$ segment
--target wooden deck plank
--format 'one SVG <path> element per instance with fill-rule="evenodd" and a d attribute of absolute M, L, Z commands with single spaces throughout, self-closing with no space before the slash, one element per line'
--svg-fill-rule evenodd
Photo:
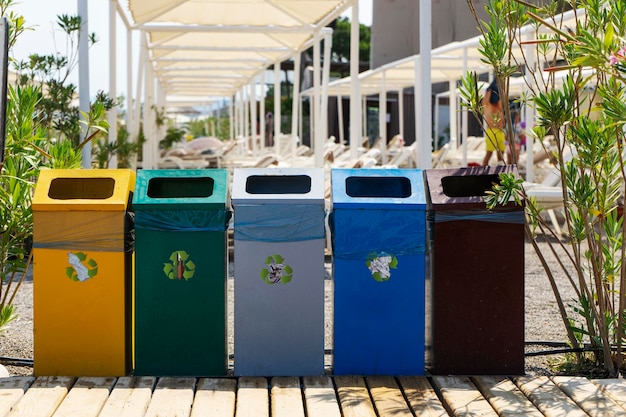
<path fill-rule="evenodd" d="M 447 417 L 448 414 L 443 405 L 437 396 L 435 391 L 430 384 L 428 380 L 424 377 L 410 376 L 412 377 L 399 377 L 399 381 L 405 395 L 416 417 Z"/>
<path fill-rule="evenodd" d="M 551 378 L 555 384 L 570 397 L 591 417 L 626 417 L 626 410 L 622 409 L 614 400 L 607 395 L 596 385 L 584 377 L 578 377 L 559 376 Z"/>
<path fill-rule="evenodd" d="M 43 417 L 51 416 L 56 410 L 67 394 L 76 379 L 72 377 L 38 377 L 31 386 L 8 414 L 9 417 L 30 417 L 34 416 Z"/>
<path fill-rule="evenodd" d="M 30 385 L 34 382 L 35 378 L 33 377 L 9 377 L 5 378 L 0 378 L 0 416 L 3 416 L 8 413 L 24 394 Z"/>
<path fill-rule="evenodd" d="M 586 413 L 570 398 L 562 391 L 546 376 L 534 377 L 516 377 L 514 381 L 518 387 L 546 417 L 588 417 Z"/>
<path fill-rule="evenodd" d="M 376 417 L 376 413 L 372 404 L 367 387 L 363 378 L 356 376 L 338 376 L 334 378 L 337 387 L 337 391 L 342 411 L 344 417 Z"/>
<path fill-rule="evenodd" d="M 331 377 L 303 377 L 305 401 L 306 405 L 307 417 L 341 417 L 341 413 Z"/>
<path fill-rule="evenodd" d="M 195 382 L 195 378 L 181 378 L 165 377 L 159 379 L 146 413 L 146 417 L 186 417 L 190 416 L 191 408 L 193 402 Z"/>
<path fill-rule="evenodd" d="M 467 417 L 480 416 L 485 416 L 499 417 L 487 400 L 483 397 L 481 393 L 467 377 L 435 376 L 432 381 L 440 392 L 447 406 L 454 416 L 463 416 Z"/>
<path fill-rule="evenodd" d="M 366 382 L 368 387 L 376 409 L 379 415 L 386 416 L 409 417 L 414 417 L 397 383 L 393 377 L 389 376 L 366 377 Z"/>
<path fill-rule="evenodd" d="M 224 378 L 201 378 L 198 383 L 194 401 L 192 406 L 191 417 L 233 417 L 235 413 L 236 393 L 236 387 L 237 383 L 236 379 Z"/>
<path fill-rule="evenodd" d="M 268 386 L 266 378 L 260 377 L 240 377 L 238 385 L 236 409 L 235 417 L 269 417 L 270 413 L 269 408 L 269 399 Z"/>
<path fill-rule="evenodd" d="M 510 379 L 506 377 L 489 376 L 473 377 L 473 381 L 494 409 L 499 413 L 500 417 L 543 417 L 543 415 L 533 404 L 517 387 Z"/>
<path fill-rule="evenodd" d="M 302 393 L 299 377 L 274 377 L 271 381 L 271 417 L 305 417 Z"/>
<path fill-rule="evenodd" d="M 143 417 L 148 408 L 156 381 L 156 377 L 120 377 L 117 381 L 108 399 L 98 417 Z"/>
<path fill-rule="evenodd" d="M 592 380 L 593 383 L 601 387 L 601 389 L 615 401 L 623 408 L 626 409 L 626 380 L 622 379 L 600 379 L 596 380 Z"/>
<path fill-rule="evenodd" d="M 54 414 L 55 417 L 97 417 L 108 398 L 111 390 L 118 378 L 112 377 L 80 377 L 73 386 Z"/>
<path fill-rule="evenodd" d="M 0 416 L 18 417 L 22 416 L 63 417 L 71 416 L 126 417 L 160 416 L 175 417 L 287 417 L 410 417 L 443 417 L 449 414 L 454 416 L 557 417 L 626 417 L 626 380 L 590 380 L 579 377 L 518 377 L 511 380 L 504 377 L 432 377 L 432 385 L 426 377 L 385 377 L 336 376 L 334 385 L 332 377 L 276 377 L 271 380 L 271 392 L 266 378 L 160 378 L 148 377 L 95 378 L 53 377 L 24 377 L 0 378 Z M 537 409 L 530 406 L 529 398 Z"/>

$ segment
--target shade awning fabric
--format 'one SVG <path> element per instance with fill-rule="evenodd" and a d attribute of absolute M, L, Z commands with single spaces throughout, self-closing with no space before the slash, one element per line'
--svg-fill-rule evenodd
<path fill-rule="evenodd" d="M 168 98 L 192 95 L 211 98 L 232 96 L 273 65 L 288 60 L 312 45 L 316 38 L 333 20 L 357 2 L 357 0 L 128 0 L 128 11 L 134 28 L 140 29 L 145 33 L 149 61 Z"/>

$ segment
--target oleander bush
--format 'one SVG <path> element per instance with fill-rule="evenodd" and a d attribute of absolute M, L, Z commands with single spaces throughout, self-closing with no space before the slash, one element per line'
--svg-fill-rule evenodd
<path fill-rule="evenodd" d="M 522 182 L 512 177 L 506 178 L 489 195 L 488 206 L 513 198 L 525 204 L 527 216 L 526 232 L 543 264 L 553 289 L 572 350 L 571 360 L 582 366 L 590 361 L 609 375 L 616 375 L 623 371 L 626 323 L 626 277 L 623 239 L 625 227 L 622 212 L 626 180 L 625 153 L 626 135 L 626 29 L 626 0 L 541 1 L 531 4 L 521 0 L 492 0 L 487 5 L 488 21 L 476 20 L 483 37 L 479 50 L 483 59 L 492 69 L 505 103 L 509 99 L 509 81 L 522 70 L 527 84 L 527 93 L 519 98 L 521 105 L 528 105 L 534 116 L 532 135 L 537 142 L 551 136 L 556 146 L 552 156 L 561 177 L 565 223 L 565 240 L 543 219 L 541 205 L 526 196 Z M 465 106 L 477 116 L 481 116 L 480 93 L 477 86 L 478 74 L 469 73 L 462 79 L 461 93 Z M 536 244 L 541 238 L 565 251 L 558 269 L 551 269 Z M 577 295 L 575 300 L 563 300 L 555 277 L 565 275 Z M 512 139 L 513 127 L 505 105 L 506 136 Z M 533 36 L 522 36 L 519 28 L 523 25 L 532 25 Z M 563 13 L 573 16 L 568 23 L 562 22 Z M 468 5 L 476 17 L 472 2 L 468 0 Z"/>

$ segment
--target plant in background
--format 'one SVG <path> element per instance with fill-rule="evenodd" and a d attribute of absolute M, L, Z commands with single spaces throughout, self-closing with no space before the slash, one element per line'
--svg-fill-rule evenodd
<path fill-rule="evenodd" d="M 23 88 L 10 88 L 7 106 L 5 161 L 1 168 L 0 177 L 0 264 L 0 275 L 4 288 L 0 287 L 0 330 L 16 316 L 13 306 L 13 300 L 31 263 L 32 257 L 28 243 L 32 234 L 32 213 L 31 200 L 36 178 L 43 159 L 41 148 L 45 145 L 44 131 L 36 125 L 34 116 L 39 98 L 38 90 L 32 86 Z"/>
<path fill-rule="evenodd" d="M 33 223 L 31 202 L 33 191 L 40 168 L 77 168 L 81 166 L 81 148 L 107 131 L 106 112 L 114 103 L 105 94 L 99 93 L 87 113 L 80 118 L 80 111 L 72 103 L 76 95 L 76 87 L 67 82 L 67 77 L 77 58 L 76 42 L 80 27 L 80 18 L 59 15 L 59 25 L 70 40 L 69 44 L 73 46 L 67 57 L 56 55 L 45 56 L 31 55 L 28 62 L 14 63 L 19 75 L 16 86 L 10 86 L 7 103 L 6 136 L 4 163 L 0 165 L 0 279 L 3 284 L 0 288 L 0 331 L 15 317 L 16 312 L 13 306 L 13 300 L 31 263 L 32 257 L 30 246 Z M 19 34 L 28 29 L 24 24 L 24 18 L 7 10 L 14 2 L 10 0 L 0 0 L 0 12 L 10 20 L 10 49 Z M 81 122 L 84 126 L 82 137 L 80 128 Z M 89 38 L 94 42 L 94 35 Z"/>
<path fill-rule="evenodd" d="M 179 128 L 175 127 L 169 127 L 166 132 L 165 136 L 159 143 L 159 149 L 163 150 L 167 150 L 171 148 L 175 144 L 181 142 L 186 133 L 184 129 Z"/>
<path fill-rule="evenodd" d="M 30 54 L 28 61 L 12 62 L 18 75 L 17 86 L 38 86 L 40 97 L 36 107 L 35 116 L 40 127 L 44 129 L 50 138 L 55 138 L 50 144 L 50 152 L 42 148 L 47 157 L 56 155 L 61 157 L 50 165 L 58 168 L 69 168 L 78 167 L 72 163 L 63 167 L 63 160 L 73 162 L 76 151 L 80 154 L 80 149 L 87 143 L 96 138 L 100 132 L 106 133 L 108 129 L 106 114 L 117 103 L 103 92 L 98 92 L 87 113 L 82 113 L 76 104 L 77 86 L 67 81 L 78 62 L 78 38 L 80 34 L 81 20 L 80 16 L 60 15 L 57 21 L 58 26 L 67 39 L 67 47 L 66 54 L 52 54 L 48 55 Z M 97 42 L 96 34 L 89 34 L 90 45 Z M 0 0 L 0 9 L 2 9 L 1 3 L 12 3 L 12 0 Z M 66 150 L 69 154 L 61 156 Z M 80 132 L 85 132 L 82 138 Z M 65 146 L 66 141 L 71 144 Z"/>
<path fill-rule="evenodd" d="M 626 322 L 626 277 L 623 240 L 625 226 L 618 208 L 623 207 L 626 179 L 625 159 L 626 87 L 626 22 L 623 18 L 626 8 L 626 0 L 588 0 L 565 2 L 550 2 L 537 6 L 518 0 L 491 0 L 486 8 L 490 18 L 488 22 L 479 22 L 483 38 L 480 49 L 483 60 L 492 67 L 504 100 L 508 100 L 508 84 L 514 68 L 524 67 L 529 94 L 524 98 L 536 111 L 534 137 L 541 142 L 549 135 L 557 146 L 553 156 L 560 173 L 568 241 L 564 244 L 541 216 L 541 209 L 535 200 L 527 198 L 521 183 L 505 177 L 489 196 L 491 206 L 515 194 L 519 200 L 525 200 L 528 220 L 526 229 L 553 289 L 571 345 L 578 350 L 587 346 L 592 352 L 591 360 L 612 376 L 624 370 L 624 357 Z M 477 115 L 481 113 L 476 74 L 467 74 L 462 83 L 461 93 L 466 107 Z M 558 239 L 546 239 L 555 254 L 557 244 L 566 254 L 560 260 L 560 270 L 551 270 L 537 244 L 537 239 L 550 236 Z M 568 311 L 555 279 L 556 274 L 564 274 L 578 297 Z M 523 39 L 518 27 L 525 23 L 533 23 L 535 31 L 533 40 Z M 560 19 L 564 7 L 579 8 L 573 12 L 573 22 L 564 27 Z M 505 116 L 507 138 L 513 138 L 510 116 Z M 590 358 L 579 353 L 575 357 L 579 365 Z M 472 2 L 468 0 L 469 8 L 473 10 Z"/>

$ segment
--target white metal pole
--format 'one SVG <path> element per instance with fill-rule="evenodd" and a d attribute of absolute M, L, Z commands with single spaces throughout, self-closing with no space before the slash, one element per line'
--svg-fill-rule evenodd
<path fill-rule="evenodd" d="M 235 136 L 234 132 L 235 122 L 236 124 L 234 108 L 233 102 L 234 103 L 235 96 L 234 95 L 230 97 L 229 104 L 229 136 L 230 140 L 234 140 Z"/>
<path fill-rule="evenodd" d="M 116 27 L 117 13 L 115 4 L 115 0 L 110 0 L 109 3 L 109 93 L 112 99 L 117 99 L 117 32 Z M 113 106 L 108 112 L 108 122 L 109 126 L 108 141 L 113 144 L 117 142 L 117 106 Z M 117 168 L 117 157 L 113 152 L 109 164 L 109 168 Z"/>
<path fill-rule="evenodd" d="M 292 118 L 291 129 L 292 141 L 295 141 L 298 134 L 298 128 L 299 124 L 298 119 L 299 112 L 300 106 L 299 107 L 300 95 L 300 76 L 301 56 L 300 52 L 294 56 L 294 73 L 292 99 Z"/>
<path fill-rule="evenodd" d="M 398 92 L 399 120 L 399 133 L 403 140 L 405 139 L 404 128 L 404 92 L 403 88 L 400 88 Z"/>
<path fill-rule="evenodd" d="M 362 111 L 361 124 L 361 129 L 359 137 L 359 146 L 360 148 L 363 143 L 363 139 L 367 134 L 367 98 L 364 94 L 361 97 L 361 107 Z"/>
<path fill-rule="evenodd" d="M 381 160 L 382 164 L 387 164 L 387 106 L 386 75 L 383 71 L 381 81 L 381 90 L 379 94 L 379 133 L 381 153 Z"/>
<path fill-rule="evenodd" d="M 134 124 L 134 116 L 133 97 L 132 93 L 133 89 L 133 44 L 132 40 L 133 36 L 133 32 L 127 25 L 126 40 L 126 56 L 127 60 L 126 79 L 127 83 L 126 90 L 126 110 L 127 108 L 126 126 L 129 136 L 128 140 L 132 140 L 133 138 L 131 134 Z"/>
<path fill-rule="evenodd" d="M 432 101 L 431 66 L 432 30 L 432 1 L 420 1 L 419 19 L 420 35 L 420 97 L 414 98 L 421 101 L 421 108 L 416 119 L 416 139 L 421 135 L 421 146 L 417 146 L 416 164 L 423 169 L 429 169 L 432 165 Z"/>
<path fill-rule="evenodd" d="M 329 30 L 324 33 L 324 55 L 321 92 L 320 115 L 320 121 L 319 125 L 321 130 L 319 143 L 320 153 L 319 151 L 320 157 L 319 165 L 315 165 L 322 167 L 323 165 L 323 160 L 324 144 L 328 137 L 328 102 L 329 98 L 328 94 L 328 85 L 330 77 L 331 47 L 332 49 L 332 31 Z"/>
<path fill-rule="evenodd" d="M 238 112 L 238 121 L 239 121 L 238 125 L 239 129 L 238 134 L 244 141 L 245 145 L 245 138 L 247 134 L 247 130 L 245 127 L 247 123 L 246 116 L 245 107 L 246 109 L 245 102 L 245 86 L 242 86 L 238 93 L 239 99 L 237 104 Z"/>
<path fill-rule="evenodd" d="M 141 109 L 142 99 L 146 66 L 147 53 L 146 36 L 144 31 L 140 31 L 141 42 L 137 73 L 137 78 L 135 108 L 131 136 L 137 141 L 139 137 L 140 120 L 145 119 L 145 114 L 142 116 Z"/>
<path fill-rule="evenodd" d="M 534 182 L 534 157 L 533 153 L 534 145 L 534 138 L 532 134 L 526 133 L 526 153 L 527 157 L 526 164 L 526 181 L 530 182 Z M 530 131 L 529 127 L 531 127 L 534 122 L 535 116 L 535 109 L 530 100 L 524 104 L 524 114 L 522 119 L 525 123 L 527 133 Z M 527 44 L 525 47 L 525 53 L 528 60 L 527 64 L 533 71 L 537 71 L 537 56 L 532 44 Z M 526 77 L 526 80 L 537 88 L 534 77 Z M 530 33 L 525 36 L 528 40 L 532 39 L 532 34 Z M 527 84 L 525 84 L 525 91 L 529 88 Z M 526 71 L 530 71 L 528 67 Z"/>
<path fill-rule="evenodd" d="M 248 102 L 247 85 L 243 85 L 241 88 L 241 92 L 240 94 L 241 100 L 240 107 L 241 105 L 240 114 L 241 133 L 243 140 L 242 150 L 244 154 L 247 149 L 248 145 L 249 127 L 249 111 Z"/>
<path fill-rule="evenodd" d="M 457 84 L 456 80 L 449 80 L 449 100 L 450 142 L 450 147 L 456 148 L 458 145 L 458 133 L 457 126 L 458 128 L 457 107 Z"/>
<path fill-rule="evenodd" d="M 88 113 L 90 109 L 89 67 L 89 52 L 88 7 L 88 0 L 78 0 L 77 9 L 78 15 L 81 19 L 81 24 L 78 43 L 78 52 L 79 58 L 78 62 L 79 72 L 79 107 L 81 112 Z M 91 168 L 91 143 L 89 142 L 82 147 L 82 168 Z M 89 133 L 84 125 L 81 123 L 81 141 L 85 140 Z"/>
<path fill-rule="evenodd" d="M 154 88 L 154 74 L 150 65 L 146 65 L 145 75 L 145 79 L 143 119 L 143 127 L 146 140 L 143 145 L 143 169 L 154 169 L 156 165 L 156 161 L 154 157 L 156 147 L 158 146 L 155 135 Z"/>
<path fill-rule="evenodd" d="M 359 51 L 360 27 L 358 13 L 358 2 L 355 2 L 352 6 L 350 44 L 350 77 L 351 83 L 350 106 L 350 156 L 355 160 L 358 156 L 358 150 L 360 143 L 361 103 L 360 100 L 361 94 L 360 90 L 359 69 Z"/>
<path fill-rule="evenodd" d="M 266 127 L 265 95 L 265 73 L 260 75 L 259 92 L 259 113 L 258 117 L 259 125 L 259 134 L 260 138 L 259 143 L 261 151 L 265 149 Z"/>
<path fill-rule="evenodd" d="M 343 98 L 341 92 L 341 87 L 337 86 L 338 93 L 337 94 L 338 121 L 339 131 L 339 143 L 344 146 L 345 143 L 344 123 L 343 110 Z"/>
<path fill-rule="evenodd" d="M 467 141 L 468 135 L 468 112 L 467 108 L 463 105 L 462 116 L 462 133 L 461 135 L 463 149 L 462 150 L 462 161 L 463 167 L 467 165 L 467 150 L 468 145 Z M 462 63 L 463 73 L 466 73 L 468 65 L 467 62 L 467 48 L 463 48 Z M 457 141 L 458 145 L 462 143 Z"/>
<path fill-rule="evenodd" d="M 435 151 L 439 150 L 438 141 L 438 137 L 440 118 L 440 107 L 439 103 L 440 97 L 439 95 L 435 95 L 434 110 L 434 116 L 433 139 L 433 146 Z"/>
<path fill-rule="evenodd" d="M 274 146 L 279 154 L 283 151 L 281 148 L 283 144 L 281 140 L 281 120 L 282 116 L 281 107 L 281 90 L 280 67 L 280 62 L 276 62 L 274 65 L 273 77 L 274 85 L 274 94 L 273 137 Z"/>
<path fill-rule="evenodd" d="M 321 122 L 322 116 L 320 112 L 321 94 L 320 88 L 321 62 L 321 53 L 320 49 L 321 40 L 319 32 L 314 33 L 313 58 L 313 96 L 310 103 L 311 113 L 311 121 L 310 126 L 312 134 L 312 141 L 314 153 L 314 167 L 321 167 L 323 163 L 323 140 Z"/>
<path fill-rule="evenodd" d="M 252 79 L 252 80 L 248 86 L 249 90 L 250 128 L 251 127 L 250 137 L 251 143 L 251 148 L 254 155 L 258 155 L 258 130 L 257 107 L 256 84 L 256 77 Z"/>

